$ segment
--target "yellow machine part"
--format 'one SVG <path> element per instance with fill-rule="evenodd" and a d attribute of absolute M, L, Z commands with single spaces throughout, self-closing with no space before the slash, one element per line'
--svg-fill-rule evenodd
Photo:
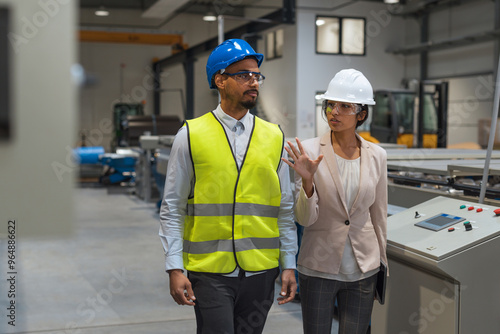
<path fill-rule="evenodd" d="M 426 148 L 437 148 L 437 134 L 424 134 L 423 137 L 423 147 Z M 397 144 L 399 144 L 406 145 L 410 149 L 413 145 L 413 134 L 402 134 L 398 136 L 397 140 Z"/>
<path fill-rule="evenodd" d="M 424 134 L 423 139 L 423 144 L 424 148 L 437 148 L 437 134 Z M 413 134 L 402 134 L 398 136 L 397 143 L 401 145 L 406 145 L 408 148 L 412 148 L 413 144 Z M 370 142 L 377 143 L 381 143 L 375 137 L 371 136 L 369 131 L 363 131 L 358 133 L 362 138 Z"/>
<path fill-rule="evenodd" d="M 376 137 L 371 136 L 369 131 L 363 131 L 358 133 L 362 138 L 370 142 L 376 143 L 380 143 L 380 141 L 375 138 Z"/>

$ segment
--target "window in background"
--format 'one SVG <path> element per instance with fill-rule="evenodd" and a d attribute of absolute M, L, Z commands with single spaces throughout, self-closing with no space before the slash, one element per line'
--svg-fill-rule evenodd
<path fill-rule="evenodd" d="M 315 21 L 316 29 L 316 53 L 329 54 L 360 55 L 365 55 L 365 32 L 366 20 L 362 18 L 332 17 L 322 16 L 317 16 Z"/>
<path fill-rule="evenodd" d="M 284 35 L 284 30 L 282 29 L 280 29 L 275 32 L 276 33 L 275 40 L 275 47 L 276 45 L 275 54 L 277 58 L 284 56 L 283 55 Z"/>
<path fill-rule="evenodd" d="M 282 57 L 283 53 L 284 37 L 284 33 L 283 28 L 266 34 L 266 60 L 269 60 Z"/>
<path fill-rule="evenodd" d="M 316 17 L 316 53 L 322 53 L 339 54 L 340 52 L 339 36 L 340 32 L 340 18 L 322 17 Z"/>

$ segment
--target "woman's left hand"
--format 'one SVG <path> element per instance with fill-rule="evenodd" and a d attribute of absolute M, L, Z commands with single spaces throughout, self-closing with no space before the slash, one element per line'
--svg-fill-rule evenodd
<path fill-rule="evenodd" d="M 293 163 L 283 158 L 281 159 L 296 171 L 296 173 L 302 177 L 302 180 L 304 189 L 309 197 L 312 193 L 313 176 L 316 172 L 319 165 L 323 158 L 322 153 L 317 159 L 313 160 L 305 153 L 300 140 L 296 138 L 298 149 L 288 140 L 287 142 L 290 148 L 285 147 L 285 149 L 293 160 Z"/>

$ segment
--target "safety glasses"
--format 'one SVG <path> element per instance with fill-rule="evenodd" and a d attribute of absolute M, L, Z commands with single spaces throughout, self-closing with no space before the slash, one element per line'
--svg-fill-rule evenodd
<path fill-rule="evenodd" d="M 342 102 L 338 102 L 326 100 L 325 99 L 322 103 L 322 109 L 325 114 L 330 114 L 334 112 L 336 110 L 338 114 L 342 116 L 355 115 L 361 111 L 361 109 L 359 105 L 352 103 Z"/>
<path fill-rule="evenodd" d="M 240 71 L 242 72 L 230 73 L 224 72 L 223 75 L 227 75 L 232 77 L 238 82 L 244 84 L 249 84 L 253 83 L 254 80 L 256 80 L 260 87 L 264 84 L 265 76 L 260 73 L 256 72 L 246 71 Z"/>

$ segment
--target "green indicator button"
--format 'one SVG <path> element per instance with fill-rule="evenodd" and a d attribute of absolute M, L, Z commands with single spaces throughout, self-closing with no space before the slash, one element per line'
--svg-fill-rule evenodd
<path fill-rule="evenodd" d="M 460 209 L 465 209 L 466 207 L 466 205 L 462 205 L 461 204 Z"/>

